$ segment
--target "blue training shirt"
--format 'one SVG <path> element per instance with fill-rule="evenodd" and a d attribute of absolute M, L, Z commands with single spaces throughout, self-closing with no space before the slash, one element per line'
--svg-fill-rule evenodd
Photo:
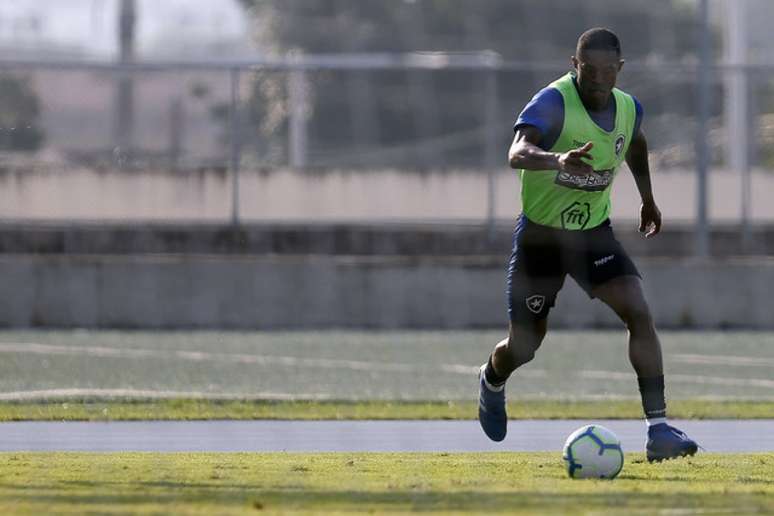
<path fill-rule="evenodd" d="M 546 151 L 550 150 L 560 135 L 564 122 L 564 103 L 561 93 L 553 87 L 545 87 L 536 94 L 521 112 L 514 126 L 514 132 L 522 126 L 530 125 L 536 127 L 541 133 L 542 137 L 538 147 Z M 611 95 L 611 100 L 605 110 L 600 112 L 587 111 L 593 121 L 603 129 L 610 132 L 615 126 L 616 104 Z M 643 115 L 643 109 L 639 101 L 632 96 L 635 104 L 636 114 L 632 140 L 639 130 Z"/>

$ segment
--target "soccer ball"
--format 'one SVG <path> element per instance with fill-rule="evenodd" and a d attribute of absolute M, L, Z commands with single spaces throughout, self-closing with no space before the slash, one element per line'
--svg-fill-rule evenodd
<path fill-rule="evenodd" d="M 563 459 L 565 460 L 568 474 L 571 478 L 599 478 L 612 479 L 616 477 L 622 469 L 624 459 L 619 438 L 611 430 L 599 425 L 588 425 L 575 430 L 566 440 L 563 451 Z"/>

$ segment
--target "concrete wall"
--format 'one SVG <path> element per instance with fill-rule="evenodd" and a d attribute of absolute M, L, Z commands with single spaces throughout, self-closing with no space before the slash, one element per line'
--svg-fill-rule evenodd
<path fill-rule="evenodd" d="M 244 169 L 240 176 L 240 212 L 243 221 L 343 222 L 424 220 L 455 221 L 481 221 L 487 216 L 487 175 L 479 170 L 440 170 L 410 171 L 389 169 L 377 170 L 298 170 L 282 169 Z M 232 198 L 230 176 L 222 170 L 183 171 L 71 168 L 52 165 L 38 168 L 0 166 L 0 219 L 67 221 L 71 220 L 228 221 L 231 214 Z M 695 212 L 695 174 L 693 170 L 654 171 L 653 179 L 656 195 L 666 223 L 693 221 Z M 716 221 L 737 221 L 740 214 L 740 182 L 738 174 L 717 170 L 710 177 L 710 217 Z M 495 212 L 498 219 L 512 220 L 520 210 L 519 184 L 514 171 L 503 169 L 497 172 Z M 769 201 L 774 188 L 774 174 L 755 170 L 753 177 L 751 217 L 758 222 L 774 221 L 774 203 Z M 613 220 L 635 220 L 638 216 L 639 198 L 631 176 L 624 168 L 614 186 Z"/>
<path fill-rule="evenodd" d="M 139 225 L 135 224 L 86 224 L 0 223 L 0 254 L 86 254 L 93 255 L 161 254 L 304 255 L 316 254 L 335 255 L 426 256 L 502 256 L 511 250 L 514 221 L 501 221 L 491 234 L 485 224 L 423 223 L 390 224 L 386 223 L 353 224 L 297 223 L 258 223 L 241 225 L 177 223 Z M 670 223 L 656 238 L 645 239 L 637 230 L 637 224 L 618 221 L 614 225 L 616 236 L 631 255 L 654 257 L 684 257 L 695 255 L 695 227 Z M 717 258 L 743 255 L 774 256 L 774 224 L 753 226 L 749 244 L 745 245 L 738 227 L 714 225 L 710 235 L 710 255 Z"/>
<path fill-rule="evenodd" d="M 466 257 L 462 258 L 310 256 L 252 257 L 179 256 L 171 257 L 136 256 L 0 255 L 0 325 L 11 327 L 232 328 L 312 328 L 316 327 L 431 328 L 505 327 L 504 259 Z M 660 327 L 745 328 L 774 329 L 774 307 L 770 301 L 774 282 L 774 259 L 705 261 L 647 259 L 639 261 L 655 317 Z M 591 302 L 569 279 L 550 318 L 553 327 L 587 327 L 620 326 L 612 313 L 598 301 Z"/>

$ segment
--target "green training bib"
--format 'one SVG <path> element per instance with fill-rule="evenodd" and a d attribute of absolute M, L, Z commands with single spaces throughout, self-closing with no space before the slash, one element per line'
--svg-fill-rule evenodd
<path fill-rule="evenodd" d="M 616 105 L 615 126 L 610 132 L 604 130 L 593 121 L 582 103 L 570 72 L 549 85 L 561 93 L 564 104 L 564 124 L 558 139 L 549 151 L 561 153 L 578 148 L 591 140 L 594 172 L 587 176 L 573 176 L 553 170 L 519 170 L 522 185 L 521 194 L 523 211 L 529 220 L 542 225 L 570 230 L 582 230 L 596 227 L 608 218 L 611 209 L 610 190 L 619 165 L 623 162 L 631 140 L 636 118 L 636 110 L 633 97 L 614 87 L 613 92 Z"/>

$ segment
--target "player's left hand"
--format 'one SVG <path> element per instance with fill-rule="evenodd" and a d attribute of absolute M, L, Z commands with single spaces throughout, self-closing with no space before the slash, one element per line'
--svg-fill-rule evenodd
<path fill-rule="evenodd" d="M 642 203 L 640 211 L 640 221 L 639 232 L 645 233 L 645 238 L 649 238 L 659 233 L 661 229 L 662 221 L 661 212 L 653 201 Z"/>

